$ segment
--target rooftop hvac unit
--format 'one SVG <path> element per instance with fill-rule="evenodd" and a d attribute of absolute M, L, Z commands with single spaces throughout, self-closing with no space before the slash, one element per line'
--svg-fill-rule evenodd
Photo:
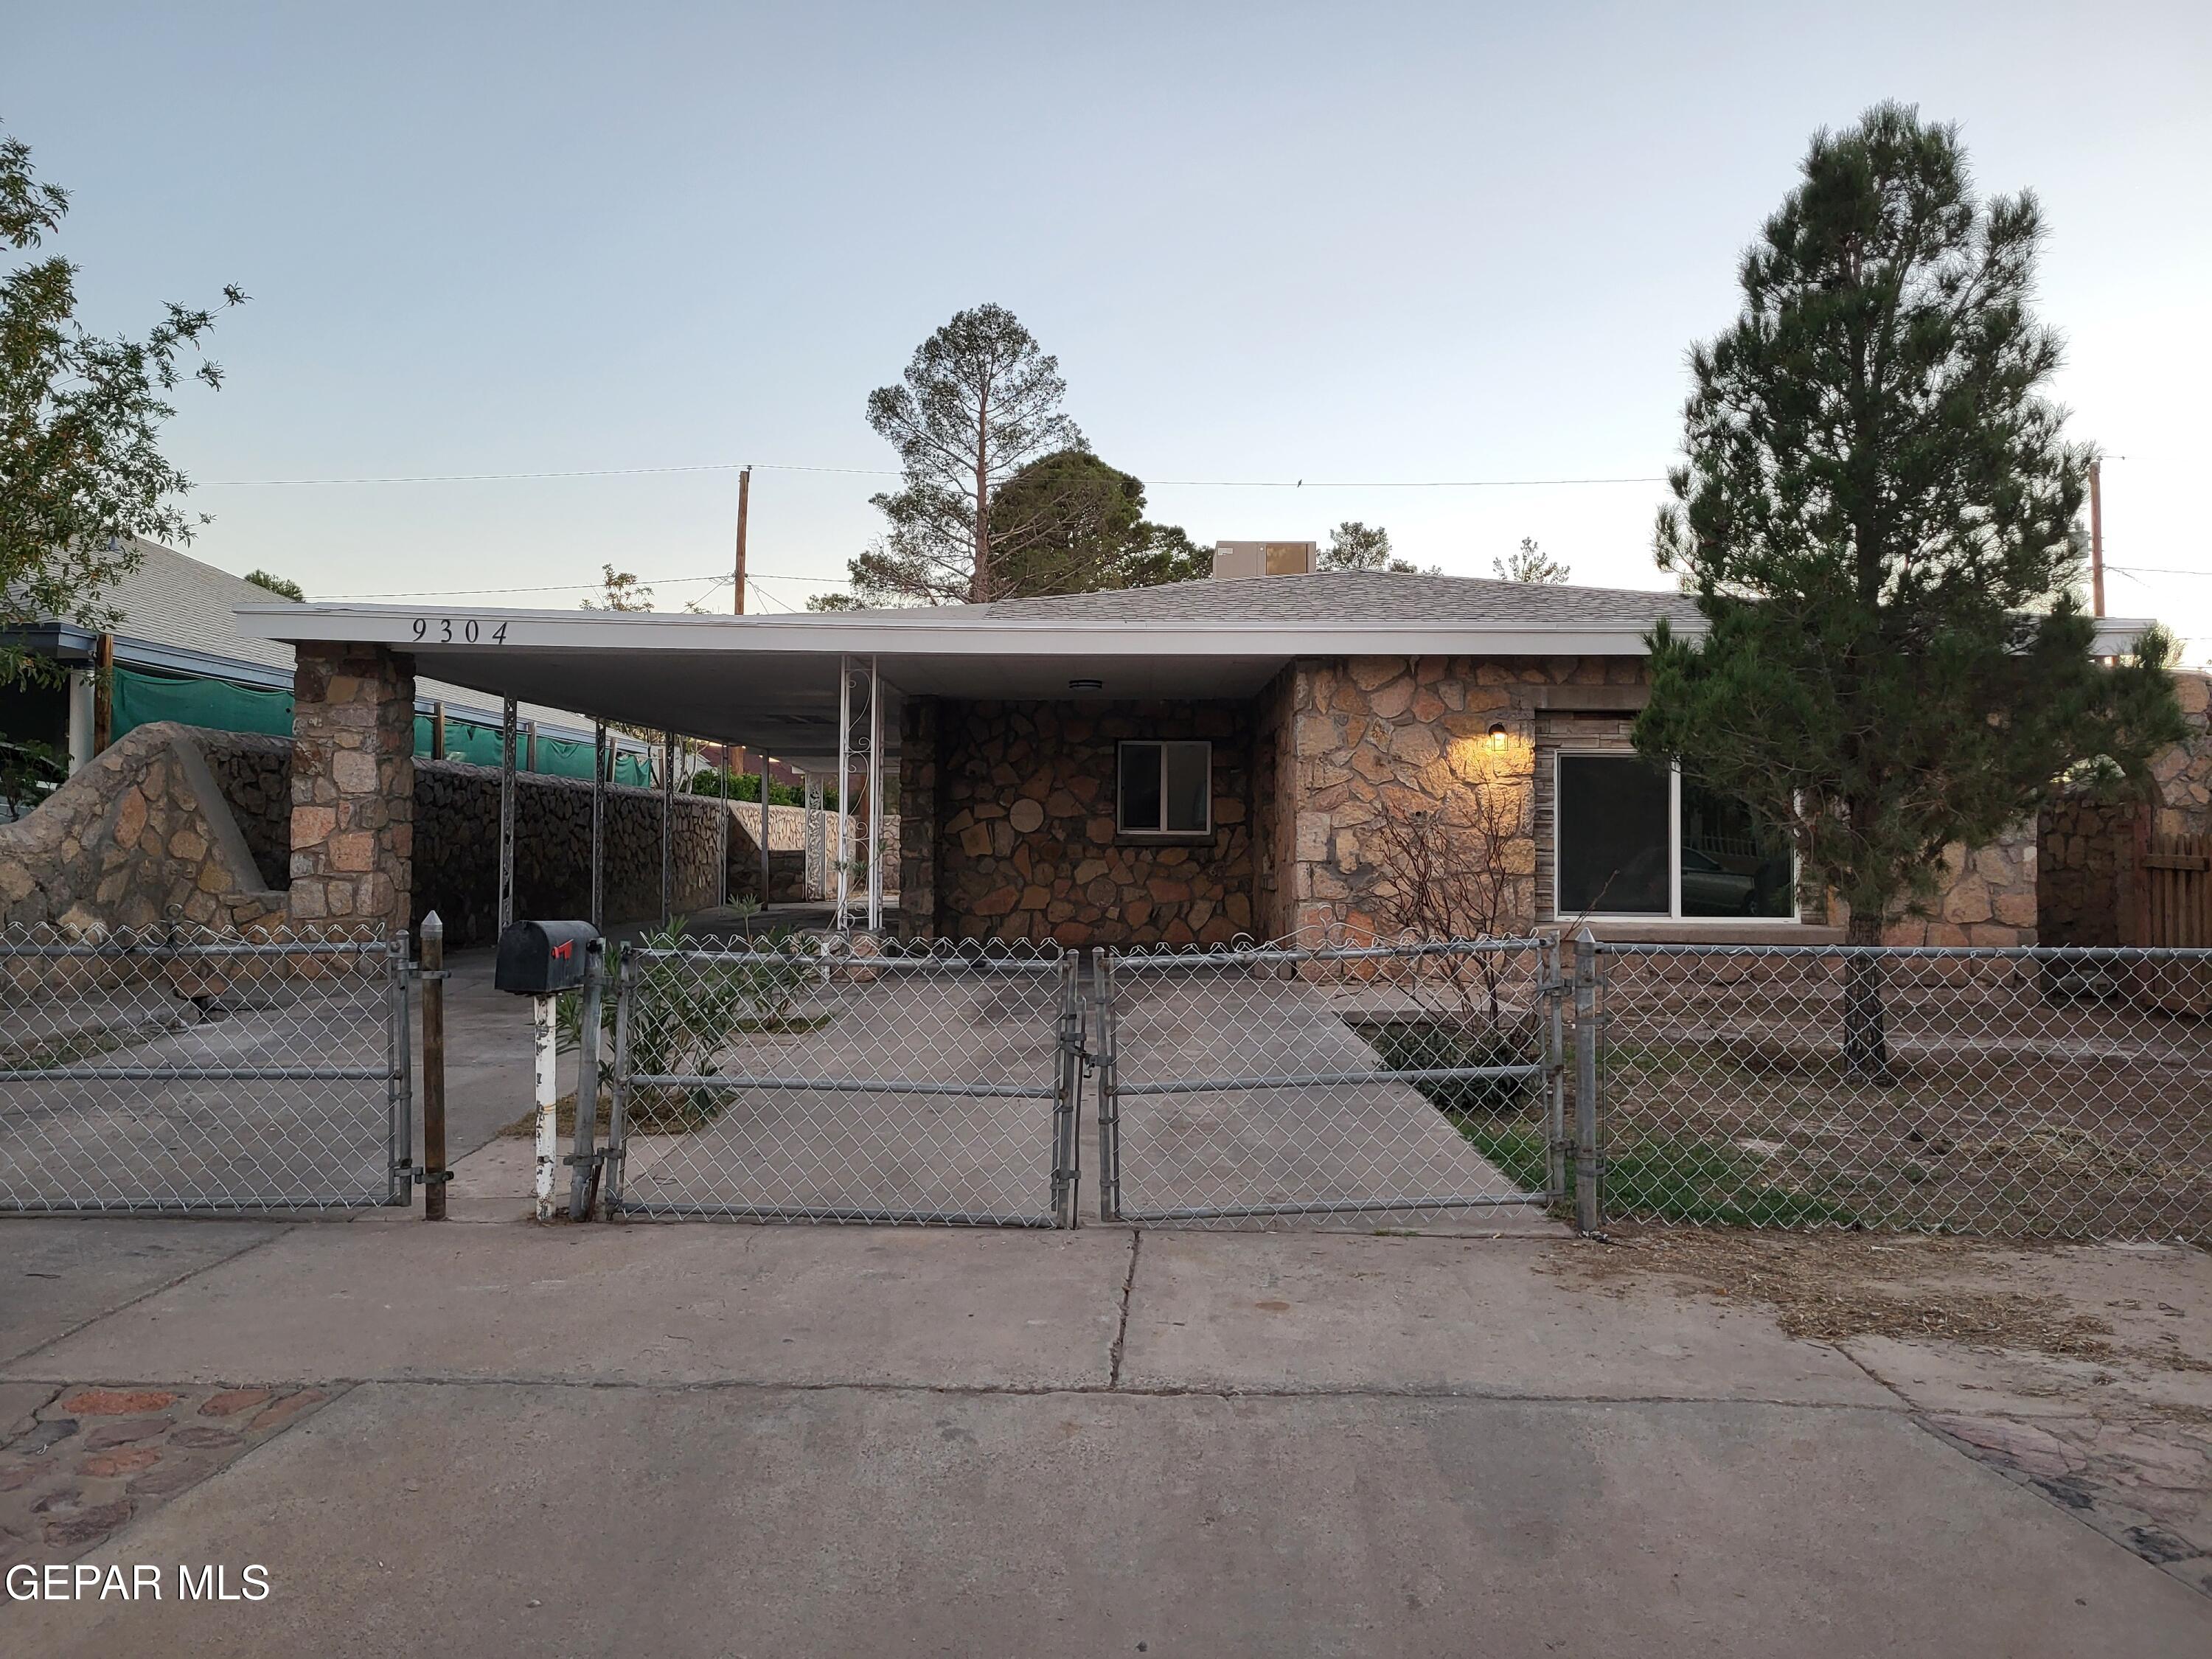
<path fill-rule="evenodd" d="M 1310 573 L 1315 569 L 1317 544 L 1312 542 L 1222 541 L 1215 544 L 1212 575 L 1218 579 Z"/>

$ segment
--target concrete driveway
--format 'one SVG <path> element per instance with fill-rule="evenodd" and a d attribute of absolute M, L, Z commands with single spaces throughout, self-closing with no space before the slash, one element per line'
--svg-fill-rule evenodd
<path fill-rule="evenodd" d="M 258 1603 L 27 1602 L 8 1608 L 10 1650 L 47 1655 L 383 1653 L 437 1644 L 482 1654 L 1428 1654 L 1579 1652 L 2197 1656 L 2212 1641 L 2212 1554 L 2151 1561 L 2079 1505 L 1961 1449 L 2054 1421 L 2049 1383 L 1956 1354 L 1790 1340 L 1765 1313 L 1638 1282 L 1592 1288 L 1570 1270 L 1597 1245 L 1547 1239 L 692 1226 L 538 1226 L 498 1218 L 432 1226 L 394 1218 L 320 1224 L 24 1221 L 0 1224 L 0 1521 L 21 1559 L 264 1566 L 272 1593 Z M 2100 1255 L 2098 1296 L 2123 1284 L 2193 1352 L 2212 1342 L 2212 1261 L 2173 1251 Z M 104 1536 L 72 1549 L 39 1532 L 118 1501 L 130 1509 Z M 2095 1392 L 2110 1416 L 2154 1401 L 2118 1358 Z M 103 1431 L 149 1465 L 100 1478 L 86 1439 Z M 60 1486 L 77 1496 L 41 1513 L 6 1504 Z M 2212 1400 L 2203 1373 L 2182 1369 L 2157 1385 Z M 130 1494 L 170 1468 L 173 1490 Z"/>
<path fill-rule="evenodd" d="M 1050 1091 L 1055 1076 L 1059 964 L 1048 960 L 985 973 L 935 963 L 918 971 L 870 969 L 805 986 L 792 1005 L 792 1029 L 738 1034 L 712 1058 L 720 1074 L 774 1079 L 776 1085 L 699 1097 L 713 1116 L 696 1128 L 669 1133 L 641 1096 L 623 1184 L 624 1203 L 648 1214 L 720 1208 L 798 1209 L 1036 1222 L 1051 1215 L 1052 1102 L 988 1091 Z M 1246 972 L 1203 967 L 1167 974 L 1130 974 L 1117 987 L 1114 1036 L 1121 1083 L 1121 1212 L 1146 1217 L 1204 1208 L 1204 1224 L 1371 1230 L 1387 1224 L 1475 1232 L 1554 1231 L 1529 1201 L 1534 1195 L 1484 1157 L 1415 1086 L 1387 1081 L 1238 1087 L 1239 1079 L 1343 1076 L 1384 1070 L 1384 1060 L 1357 1023 L 1395 1007 L 1387 988 L 1257 978 Z M 1483 1130 L 1542 1142 L 1544 1093 L 1534 1085 L 1481 1121 Z M 1082 1123 L 1085 1214 L 1096 1215 L 1101 1078 L 1088 1082 Z M 852 1091 L 795 1086 L 814 1080 L 884 1079 L 918 1086 Z M 1197 1080 L 1206 1088 L 1152 1094 L 1151 1086 Z"/>

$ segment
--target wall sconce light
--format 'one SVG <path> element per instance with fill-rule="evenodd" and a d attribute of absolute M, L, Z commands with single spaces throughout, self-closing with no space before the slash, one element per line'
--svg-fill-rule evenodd
<path fill-rule="evenodd" d="M 1487 735 L 1490 748 L 1494 751 L 1501 751 L 1506 747 L 1508 737 L 1507 728 L 1503 722 L 1496 722 L 1489 727 Z"/>
<path fill-rule="evenodd" d="M 1070 691 L 1093 692 L 1103 690 L 1103 681 L 1098 678 L 1072 678 L 1068 683 Z"/>

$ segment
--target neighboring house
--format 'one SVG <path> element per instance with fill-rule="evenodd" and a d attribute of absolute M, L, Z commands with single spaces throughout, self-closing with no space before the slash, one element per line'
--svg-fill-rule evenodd
<path fill-rule="evenodd" d="M 1068 945 L 1271 937 L 1332 923 L 1389 925 L 1395 909 L 1391 827 L 1485 823 L 1493 866 L 1510 873 L 1493 923 L 1505 933 L 1586 919 L 1607 935 L 1711 939 L 1840 939 L 1822 895 L 1801 891 L 1787 851 L 1762 842 L 1741 805 L 1707 796 L 1633 754 L 1628 726 L 1645 699 L 1644 635 L 1661 615 L 1694 635 L 1703 621 L 1680 594 L 1383 573 L 1278 574 L 975 606 L 733 617 L 343 605 L 263 608 L 242 618 L 248 629 L 378 668 L 394 696 L 417 668 L 504 696 L 560 694 L 599 716 L 664 726 L 834 769 L 840 727 L 863 729 L 851 691 L 879 675 L 881 749 L 897 768 L 899 931 L 913 937 L 1055 939 Z M 1961 858 L 1935 920 L 1903 925 L 1900 938 L 1994 944 L 2033 941 L 2035 924 L 2035 828 Z M 2099 648 L 2124 651 L 2145 623 L 2111 620 Z M 447 623 L 478 641 L 445 644 Z"/>
<path fill-rule="evenodd" d="M 234 614 L 238 606 L 282 601 L 270 591 L 158 544 L 142 543 L 143 562 L 102 597 L 122 615 L 112 637 L 112 711 L 105 739 L 111 744 L 139 725 L 166 720 L 224 730 L 289 734 L 292 729 L 293 647 L 242 630 Z M 72 773 L 95 753 L 94 672 L 100 635 L 65 618 L 49 618 L 15 635 L 28 650 L 70 669 L 65 684 L 0 688 L 0 740 L 38 742 L 64 753 Z M 416 752 L 429 755 L 438 714 L 444 714 L 445 757 L 495 765 L 500 760 L 501 704 L 457 685 L 426 679 L 416 684 Z M 533 703 L 518 710 L 526 733 L 517 757 L 522 769 L 589 778 L 593 740 L 590 718 Z M 626 735 L 618 739 L 617 781 L 641 784 L 652 777 L 650 745 Z"/>

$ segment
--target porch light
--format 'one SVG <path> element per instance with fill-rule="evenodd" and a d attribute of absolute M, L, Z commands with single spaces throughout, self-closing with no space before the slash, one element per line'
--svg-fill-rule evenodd
<path fill-rule="evenodd" d="M 1101 691 L 1103 688 L 1103 679 L 1079 678 L 1071 679 L 1068 683 L 1068 688 L 1071 691 L 1085 692 Z"/>
<path fill-rule="evenodd" d="M 1494 722 L 1488 729 L 1488 739 L 1491 749 L 1494 751 L 1501 751 L 1506 747 L 1508 736 L 1507 727 L 1501 722 Z"/>

